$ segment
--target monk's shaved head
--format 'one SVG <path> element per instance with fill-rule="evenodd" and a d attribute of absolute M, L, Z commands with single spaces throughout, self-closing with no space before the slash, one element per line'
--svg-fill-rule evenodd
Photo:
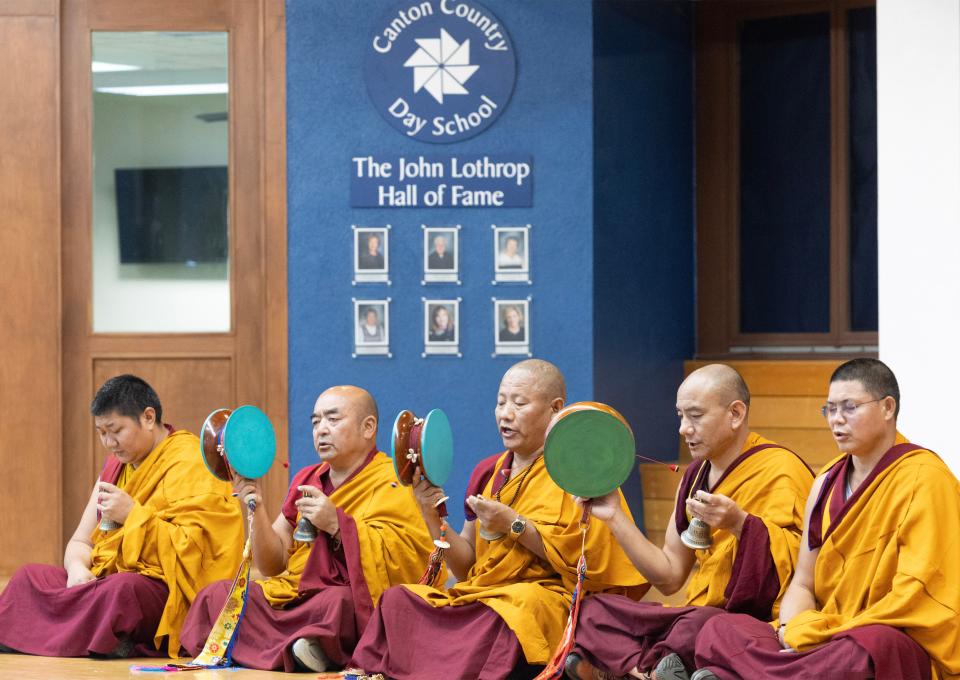
<path fill-rule="evenodd" d="M 533 378 L 537 389 L 549 400 L 559 398 L 566 401 L 566 389 L 564 375 L 553 363 L 540 359 L 527 359 L 512 366 L 504 376 L 504 380 L 513 373 L 526 373 Z"/>
<path fill-rule="evenodd" d="M 346 400 L 355 411 L 356 416 L 361 420 L 369 416 L 373 416 L 379 422 L 378 407 L 374 398 L 367 390 L 356 386 L 348 385 L 341 385 L 329 388 L 325 392 L 321 394 L 318 403 L 323 397 L 328 395 L 341 397 Z"/>
<path fill-rule="evenodd" d="M 750 400 L 750 392 L 740 373 L 730 366 L 723 364 L 710 364 L 692 372 L 681 385 L 681 390 L 686 386 L 696 385 L 701 388 L 705 388 L 708 392 L 716 397 L 719 403 L 726 405 L 735 401 L 741 401 L 749 408 Z"/>

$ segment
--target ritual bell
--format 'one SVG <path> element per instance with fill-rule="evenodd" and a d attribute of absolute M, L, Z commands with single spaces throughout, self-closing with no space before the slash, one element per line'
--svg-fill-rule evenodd
<path fill-rule="evenodd" d="M 104 532 L 112 531 L 120 528 L 122 524 L 116 522 L 102 515 L 99 525 L 99 529 Z"/>
<path fill-rule="evenodd" d="M 312 543 L 318 535 L 316 527 L 306 518 L 301 516 L 295 528 L 293 535 L 293 540 L 304 543 Z M 309 497 L 308 494 L 303 494 L 303 497 Z"/>
<path fill-rule="evenodd" d="M 703 521 L 698 518 L 693 518 L 690 523 L 687 529 L 682 532 L 681 536 L 681 540 L 685 546 L 694 550 L 704 550 L 712 546 L 711 527 Z"/>

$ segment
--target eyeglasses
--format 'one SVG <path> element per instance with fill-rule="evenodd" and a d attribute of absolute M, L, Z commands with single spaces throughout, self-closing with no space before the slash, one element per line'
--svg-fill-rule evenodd
<path fill-rule="evenodd" d="M 828 402 L 820 408 L 821 415 L 826 418 L 835 417 L 839 411 L 846 417 L 853 416 L 856 411 L 860 406 L 881 401 L 883 398 L 857 403 L 850 400 L 845 400 L 835 404 Z"/>

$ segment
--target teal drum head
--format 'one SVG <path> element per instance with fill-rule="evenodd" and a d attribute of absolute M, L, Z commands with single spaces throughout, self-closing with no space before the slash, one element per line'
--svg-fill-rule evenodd
<path fill-rule="evenodd" d="M 453 461 L 453 444 L 452 431 L 446 414 L 440 408 L 429 411 L 425 419 L 421 436 L 421 445 L 424 473 L 429 481 L 436 486 L 443 486 L 449 477 Z"/>
<path fill-rule="evenodd" d="M 234 410 L 224 426 L 223 439 L 224 453 L 231 468 L 240 476 L 250 479 L 258 479 L 267 473 L 273 463 L 276 451 L 276 438 L 273 426 L 267 416 L 259 409 L 253 406 L 245 405 Z"/>
<path fill-rule="evenodd" d="M 635 441 L 632 431 L 618 412 L 602 404 L 590 405 L 585 403 L 571 405 L 557 414 L 548 431 L 544 448 L 544 458 L 547 471 L 555 483 L 570 494 L 584 498 L 596 498 L 612 492 L 625 482 L 635 463 Z"/>

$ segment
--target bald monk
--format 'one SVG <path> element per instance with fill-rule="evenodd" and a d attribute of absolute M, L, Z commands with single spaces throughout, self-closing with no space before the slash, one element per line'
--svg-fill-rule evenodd
<path fill-rule="evenodd" d="M 533 674 L 529 666 L 544 665 L 561 639 L 576 578 L 575 565 L 582 549 L 579 522 L 583 511 L 548 477 L 542 454 L 547 425 L 565 402 L 565 382 L 559 370 L 548 362 L 534 359 L 520 362 L 507 371 L 500 384 L 495 415 L 505 450 L 478 463 L 469 482 L 465 504 L 466 521 L 460 534 L 448 533 L 447 564 L 459 581 L 447 591 L 413 584 L 391 589 L 384 594 L 354 654 L 351 665 L 398 680 L 501 680 L 515 671 Z M 601 524 L 589 531 L 587 589 L 612 590 L 642 596 L 645 584 Z M 444 493 L 421 478 L 415 489 L 422 514 L 434 537 L 439 535 L 440 521 L 435 505 Z"/>
<path fill-rule="evenodd" d="M 615 495 L 593 500 L 589 507 L 593 516 L 606 523 L 640 573 L 665 596 L 678 591 L 690 576 L 684 607 L 664 607 L 654 603 L 636 603 L 618 596 L 600 595 L 584 600 L 576 633 L 576 647 L 567 660 L 567 676 L 576 680 L 595 680 L 627 676 L 665 680 L 686 680 L 694 664 L 695 636 L 706 620 L 725 611 L 743 612 L 766 619 L 776 614 L 777 605 L 792 575 L 801 532 L 803 506 L 814 476 L 800 457 L 750 431 L 748 421 L 750 394 L 740 374 L 728 365 L 712 364 L 694 371 L 679 387 L 676 406 L 682 435 L 694 460 L 682 478 L 662 549 L 650 542 L 620 509 Z M 695 551 L 685 546 L 680 537 L 692 518 L 703 519 L 712 529 L 712 546 Z"/>
<path fill-rule="evenodd" d="M 255 567 L 268 578 L 251 584 L 232 655 L 235 662 L 249 668 L 323 671 L 332 666 L 339 667 L 348 659 L 382 592 L 391 585 L 418 580 L 425 570 L 432 545 L 411 490 L 398 485 L 391 459 L 377 449 L 378 409 L 372 396 L 365 390 L 348 385 L 329 388 L 318 397 L 312 414 L 313 442 L 321 462 L 300 470 L 294 477 L 280 513 L 271 523 L 261 502 L 259 482 L 239 479 L 236 485 L 241 499 L 253 494 L 257 501 L 253 519 L 253 558 Z M 199 653 L 230 591 L 231 581 L 211 585 L 198 595 L 184 626 L 182 637 L 185 649 L 194 656 Z M 319 531 L 313 543 L 294 541 L 294 528 L 302 516 Z"/>
<path fill-rule="evenodd" d="M 906 440 L 895 427 L 900 406 L 899 388 L 893 372 L 879 360 L 862 358 L 843 363 L 831 376 L 827 403 L 822 409 L 842 455 L 827 465 L 817 478 L 807 504 L 804 531 L 796 572 L 781 605 L 779 621 L 772 625 L 741 615 L 720 616 L 707 623 L 696 644 L 697 680 L 720 678 L 827 678 L 897 680 L 952 678 L 960 676 L 960 484 L 936 454 Z"/>
<path fill-rule="evenodd" d="M 244 531 L 238 502 L 232 498 L 230 485 L 213 477 L 203 465 L 198 437 L 163 424 L 159 396 L 144 380 L 132 375 L 120 375 L 106 381 L 93 398 L 91 410 L 101 442 L 110 454 L 63 557 L 64 568 L 35 564 L 27 565 L 16 572 L 0 598 L 0 645 L 9 650 L 48 656 L 108 656 L 112 657 L 176 655 L 179 649 L 179 631 L 195 592 L 215 579 L 233 575 L 239 564 Z M 105 530 L 99 523 L 101 518 L 115 522 L 119 528 Z"/>

